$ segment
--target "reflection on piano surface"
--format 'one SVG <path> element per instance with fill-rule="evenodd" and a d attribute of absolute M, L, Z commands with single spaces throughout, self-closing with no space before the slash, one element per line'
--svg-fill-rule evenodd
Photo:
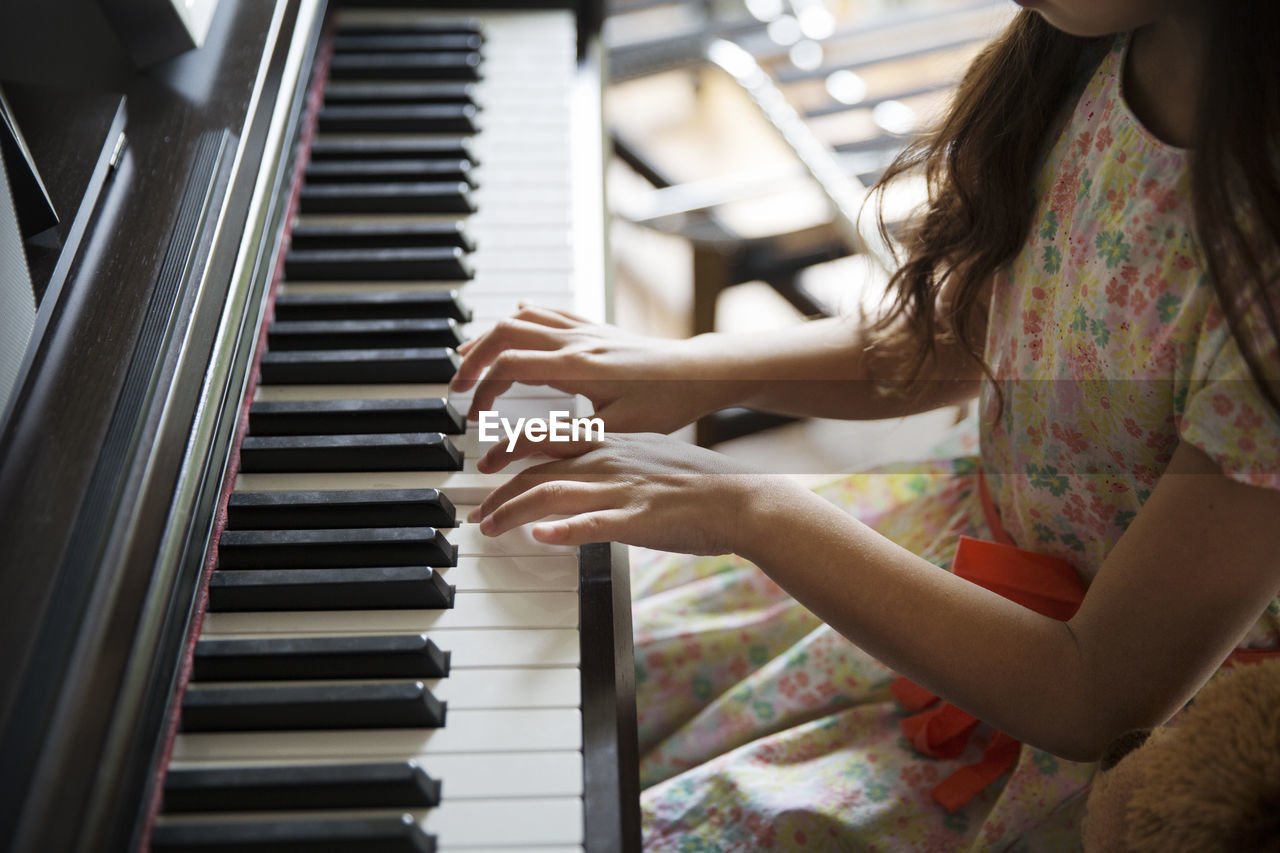
<path fill-rule="evenodd" d="M 0 450 L 5 635 L 19 652 L 5 666 L 3 839 L 13 850 L 492 850 L 619 850 L 639 848 L 626 569 L 607 546 L 550 549 L 517 532 L 490 541 L 459 521 L 496 481 L 473 469 L 480 445 L 444 388 L 457 361 L 451 347 L 530 300 L 600 316 L 604 309 L 599 93 L 591 23 L 596 14 L 527 1 L 515 9 L 324 9 L 321 2 L 222 2 L 205 48 L 139 80 L 126 105 L 130 146 L 88 206 L 86 235 L 50 276 L 49 320 Z M 160 143 L 138 135 L 176 100 L 196 137 Z M 518 388 L 506 405 L 521 415 L 571 407 L 572 401 L 543 389 Z M 211 119 L 186 97 L 192 76 L 211 81 L 228 106 Z M 102 287 L 115 287 L 124 307 L 95 317 Z M 88 388 L 82 413 L 65 396 Z M 76 440 L 82 443 L 64 455 L 49 442 Z M 17 579 L 17 565 L 44 575 Z"/>

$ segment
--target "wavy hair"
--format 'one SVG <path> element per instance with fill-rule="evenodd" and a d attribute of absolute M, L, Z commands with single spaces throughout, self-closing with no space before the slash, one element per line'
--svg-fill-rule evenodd
<path fill-rule="evenodd" d="M 906 260 L 890 279 L 890 307 L 871 327 L 874 340 L 896 342 L 905 335 L 909 359 L 886 372 L 894 389 L 910 392 L 940 340 L 955 339 L 991 374 L 982 357 L 984 342 L 976 339 L 982 324 L 982 291 L 991 277 L 1019 253 L 1027 237 L 1035 207 L 1034 184 L 1044 157 L 1054 141 L 1075 82 L 1102 56 L 1111 38 L 1083 38 L 1057 31 L 1034 12 L 1025 10 L 972 63 L 959 85 L 950 109 L 937 127 L 905 147 L 878 182 L 877 191 L 904 174 L 923 172 L 928 188 L 928 204 L 902 235 Z M 1276 362 L 1280 267 L 1280 53 L 1273 43 L 1280 34 L 1280 5 L 1272 0 L 1235 0 L 1229 3 L 1205 4 L 1207 53 L 1192 142 L 1192 200 L 1197 240 L 1204 254 L 1209 277 L 1252 376 L 1273 409 L 1280 414 L 1280 367 Z M 940 305 L 939 294 L 948 281 L 948 300 Z M 888 237 L 882 214 L 879 229 Z"/>

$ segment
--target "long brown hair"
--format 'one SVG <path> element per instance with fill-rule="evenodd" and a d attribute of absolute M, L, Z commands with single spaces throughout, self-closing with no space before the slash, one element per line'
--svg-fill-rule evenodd
<path fill-rule="evenodd" d="M 877 190 L 906 173 L 924 172 L 930 194 L 927 207 L 902 236 L 907 260 L 890 278 L 891 304 L 872 327 L 873 341 L 909 334 L 910 357 L 905 365 L 878 365 L 896 390 L 910 390 L 941 339 L 954 338 L 982 364 L 982 291 L 994 274 L 1017 255 L 1026 239 L 1034 211 L 1034 181 L 1074 87 L 1100 57 L 1111 40 L 1076 37 L 1054 29 L 1036 13 L 1024 10 L 973 62 L 959 86 L 950 110 L 937 127 L 905 148 L 880 180 Z M 1271 0 L 1234 0 L 1230 3 L 1205 4 L 1207 51 L 1191 157 L 1194 218 L 1209 277 L 1253 377 L 1271 406 L 1280 414 L 1280 370 L 1271 362 L 1280 332 L 1277 317 L 1280 240 L 1280 55 L 1273 43 L 1280 34 L 1280 5 Z M 873 347 L 870 355 L 899 351 L 899 347 Z M 948 301 L 938 304 L 943 283 L 948 283 Z"/>

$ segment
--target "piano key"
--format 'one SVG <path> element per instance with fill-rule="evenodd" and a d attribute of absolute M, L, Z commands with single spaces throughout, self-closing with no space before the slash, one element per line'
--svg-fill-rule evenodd
<path fill-rule="evenodd" d="M 325 103 L 385 103 L 408 102 L 475 104 L 476 84 L 462 81 L 445 81 L 423 82 L 391 81 L 364 82 L 356 81 L 331 81 L 325 86 L 324 95 Z"/>
<path fill-rule="evenodd" d="M 453 588 L 433 568 L 418 566 L 358 568 L 217 570 L 211 575 L 209 587 L 209 610 L 219 612 L 308 611 L 397 609 L 402 608 L 449 609 L 455 600 Z"/>
<path fill-rule="evenodd" d="M 447 678 L 422 680 L 433 695 L 453 709 L 481 710 L 504 708 L 577 708 L 581 703 L 581 673 L 576 667 L 540 667 L 530 668 L 453 669 Z"/>
<path fill-rule="evenodd" d="M 499 592 L 574 591 L 578 589 L 578 578 L 575 554 L 543 554 L 516 556 L 487 554 L 482 556 L 465 555 L 459 557 L 458 564 L 452 567 L 440 567 L 441 574 L 448 582 L 464 592 Z"/>
<path fill-rule="evenodd" d="M 465 182 L 440 181 L 436 182 L 331 183 L 305 184 L 299 192 L 299 209 L 303 214 L 356 212 L 375 213 L 470 213 L 476 211 L 471 186 Z"/>
<path fill-rule="evenodd" d="M 197 681 L 239 681 L 304 679 L 439 678 L 448 674 L 450 655 L 424 634 L 322 637 L 199 638 L 194 655 L 193 679 Z"/>
<path fill-rule="evenodd" d="M 456 246 L 422 246 L 418 247 L 394 247 L 324 248 L 290 249 L 286 254 L 285 267 L 286 277 L 319 280 L 341 280 L 356 277 L 381 280 L 448 278 L 446 279 L 470 279 L 473 274 L 473 267 L 464 249 Z"/>
<path fill-rule="evenodd" d="M 245 491 L 336 490 L 436 488 L 450 496 L 455 503 L 478 504 L 499 484 L 505 481 L 505 476 L 476 474 L 474 470 L 459 472 L 425 472 L 369 471 L 309 473 L 238 473 L 234 489 Z"/>
<path fill-rule="evenodd" d="M 466 158 L 439 158 L 419 159 L 350 160 L 326 160 L 309 164 L 306 170 L 305 180 L 313 183 L 336 182 L 385 182 L 389 181 L 434 182 L 448 181 L 463 182 L 475 187 L 473 176 L 474 164 Z M 299 248 L 296 224 L 291 234 L 292 245 Z M 419 244 L 405 243 L 410 246 Z"/>
<path fill-rule="evenodd" d="M 463 457 L 446 436 L 439 433 L 376 433 L 347 435 L 250 435 L 244 437 L 241 447 L 241 470 L 247 472 L 368 471 L 446 471 L 463 469 Z"/>
<path fill-rule="evenodd" d="M 236 686 L 189 684 L 183 697 L 180 727 L 185 731 L 242 731 L 389 728 L 436 728 L 444 725 L 446 709 L 444 703 L 433 695 L 425 681 L 399 681 L 395 682 L 346 682 Z"/>
<path fill-rule="evenodd" d="M 206 790 L 239 800 L 237 782 L 253 780 L 254 775 L 274 771 L 291 775 L 309 772 L 326 776 L 351 768 L 347 773 L 375 778 L 382 774 L 371 768 L 386 768 L 383 773 L 393 778 L 409 774 L 408 764 L 417 769 L 418 779 L 446 779 L 447 803 L 465 799 L 582 796 L 584 786 L 582 753 L 570 750 L 417 755 L 395 762 L 342 762 L 308 759 L 282 761 L 175 763 L 169 774 L 182 773 L 183 777 L 175 788 L 183 793 L 182 808 L 169 808 L 168 811 L 206 811 L 209 807 L 195 796 L 186 796 L 187 791 Z M 243 810 L 274 807 L 252 804 L 245 796 Z M 411 787 L 401 795 L 406 800 L 417 793 Z M 172 775 L 166 777 L 166 805 L 170 798 L 168 787 Z M 415 804 L 395 802 L 387 805 L 404 807 Z M 272 790 L 264 788 L 264 796 L 272 796 Z"/>
<path fill-rule="evenodd" d="M 260 363 L 262 382 L 268 384 L 339 384 L 343 383 L 366 384 L 391 383 L 447 383 L 456 371 L 460 359 L 453 350 L 445 348 L 415 348 L 398 350 L 386 349 L 264 352 Z"/>
<path fill-rule="evenodd" d="M 583 765 L 581 752 L 573 751 L 421 756 L 418 760 L 427 771 L 445 780 L 444 789 L 448 800 L 529 797 L 581 796 L 583 792 Z"/>
<path fill-rule="evenodd" d="M 502 800 L 464 800 L 447 803 L 447 807 L 428 811 L 412 811 L 423 831 L 448 840 L 449 849 L 468 849 L 482 846 L 513 845 L 528 850 L 545 845 L 582 843 L 584 833 L 583 800 L 579 797 L 537 798 Z M 445 781 L 445 798 L 449 794 Z"/>
<path fill-rule="evenodd" d="M 456 509 L 448 497 L 435 489 L 413 490 L 314 491 L 282 492 L 233 492 L 229 497 L 227 511 L 227 528 L 232 529 L 326 529 L 364 527 L 454 527 L 457 523 Z"/>
<path fill-rule="evenodd" d="M 224 530 L 219 541 L 219 567 L 223 569 L 307 569 L 453 565 L 457 558 L 457 547 L 445 538 L 443 531 L 430 527 L 390 527 L 311 530 Z"/>
<path fill-rule="evenodd" d="M 454 607 L 445 609 L 395 609 L 367 610 L 335 609 L 327 611 L 311 611 L 278 609 L 267 612 L 238 611 L 213 609 L 205 615 L 204 628 L 212 636 L 267 636 L 317 634 L 359 634 L 498 629 L 576 629 L 579 621 L 578 594 L 570 592 L 540 592 L 528 593 L 479 592 L 454 594 Z M 406 601 L 400 607 L 413 608 L 415 603 Z M 224 573 L 215 571 L 211 581 Z M 235 572 L 242 577 L 251 572 Z M 450 645 L 445 639 L 443 649 Z"/>
<path fill-rule="evenodd" d="M 172 767 L 165 776 L 162 810 L 168 812 L 249 811 L 331 808 L 337 809 L 427 807 L 439 805 L 441 782 L 430 776 L 418 761 L 406 760 L 393 762 Z"/>
<path fill-rule="evenodd" d="M 450 318 L 405 319 L 276 321 L 270 324 L 268 331 L 268 347 L 275 350 L 361 349 L 370 348 L 456 347 L 465 340 L 456 321 Z M 372 250 L 346 250 L 364 252 Z"/>
<path fill-rule="evenodd" d="M 319 134 L 313 142 L 310 152 L 310 163 L 336 159 L 396 159 L 445 157 L 468 160 L 478 165 L 478 158 L 474 152 L 474 144 L 470 136 L 454 134 L 416 135 L 356 134 Z"/>
<path fill-rule="evenodd" d="M 317 128 L 322 132 L 449 132 L 476 133 L 476 108 L 469 104 L 363 104 L 327 104 L 320 110 Z"/>
<path fill-rule="evenodd" d="M 419 293 L 410 291 L 381 291 L 332 294 L 311 294 L 286 291 L 278 294 L 274 306 L 276 320 L 375 319 L 389 317 L 420 318 L 447 317 L 463 323 L 472 319 L 472 313 L 456 290 Z M 375 228 L 364 231 L 352 229 L 345 234 L 354 243 L 367 239 L 372 241 L 382 238 Z M 328 236 L 339 242 L 344 239 L 340 229 L 315 228 L 307 233 L 323 240 Z M 414 229 L 408 229 L 402 232 L 405 240 L 415 239 Z M 431 237 L 423 236 L 428 242 Z M 400 238 L 387 238 L 393 241 Z"/>
<path fill-rule="evenodd" d="M 252 403 L 250 409 L 250 433 L 256 435 L 305 435 L 389 433 L 430 431 L 457 435 L 465 430 L 464 416 L 446 400 L 439 397 L 424 397 L 419 399 L 315 400 L 259 400 Z M 323 388 L 330 386 L 301 386 L 302 389 Z"/>
<path fill-rule="evenodd" d="M 426 292 L 398 291 L 391 289 L 380 291 L 337 293 L 301 293 L 286 290 L 275 297 L 275 320 L 333 320 L 348 319 L 359 320 L 385 318 L 431 318 L 442 315 L 464 324 L 471 319 L 471 312 L 456 290 Z M 352 242 L 365 240 L 360 232 L 352 232 Z M 412 240 L 412 231 L 405 232 L 407 240 Z M 376 240 L 376 233 L 369 233 L 369 240 Z M 317 234 L 325 229 L 315 229 Z"/>
<path fill-rule="evenodd" d="M 382 638 L 423 637 L 446 646 L 449 650 L 442 652 L 449 670 L 501 667 L 577 667 L 580 662 L 579 638 L 575 630 L 566 628 L 493 629 L 438 629 L 429 634 L 389 634 L 376 625 L 363 635 L 346 634 L 336 635 L 323 623 L 323 614 L 311 613 L 313 630 L 291 635 L 273 635 L 266 631 L 223 636 L 215 632 L 203 632 L 200 641 L 248 641 L 257 642 L 273 640 L 292 643 L 310 640 L 333 642 L 354 640 L 371 641 Z M 197 660 L 197 680 L 258 680 L 249 678 L 227 679 L 217 675 L 222 669 L 215 667 L 217 659 L 210 658 Z M 390 677 L 438 678 L 439 674 L 393 673 Z M 266 623 L 272 616 L 259 613 L 259 621 Z M 261 669 L 265 672 L 270 669 L 264 662 Z"/>
<path fill-rule="evenodd" d="M 174 741 L 173 761 L 189 763 L 236 760 L 252 761 L 321 759 L 325 760 L 395 758 L 456 754 L 577 750 L 582 746 L 582 718 L 580 709 L 556 708 L 520 708 L 481 710 L 450 709 L 445 728 L 395 730 L 256 732 L 181 732 Z M 443 794 L 449 796 L 446 779 Z"/>
<path fill-rule="evenodd" d="M 369 20 L 353 21 L 344 15 L 337 27 L 337 34 L 344 36 L 357 36 L 389 34 L 448 34 L 452 33 L 471 34 L 482 34 L 482 24 L 479 18 L 433 18 L 415 17 L 411 20 Z M 348 8 L 360 4 L 358 0 L 345 4 Z M 376 6 L 385 4 L 371 3 Z"/>
<path fill-rule="evenodd" d="M 440 52 L 350 53 L 335 54 L 330 64 L 330 75 L 332 79 L 416 79 L 439 80 L 457 79 L 472 81 L 480 79 L 481 55 L 475 51 L 438 51 Z"/>
<path fill-rule="evenodd" d="M 279 820 L 283 827 L 306 827 L 311 822 L 337 825 L 338 821 L 415 820 L 417 828 L 433 844 L 432 851 L 464 850 L 485 853 L 496 848 L 547 851 L 563 845 L 579 845 L 583 842 L 584 829 L 583 802 L 580 797 L 547 797 L 449 801 L 446 780 L 445 798 L 439 808 L 408 810 L 402 819 L 397 811 L 349 810 L 334 812 L 306 811 L 212 815 L 189 814 L 164 816 L 156 827 L 172 833 L 176 827 L 192 827 L 194 837 L 200 839 L 203 832 L 215 836 L 219 845 L 215 850 L 257 850 L 276 849 L 248 845 L 234 847 L 237 839 L 257 837 L 246 831 L 234 832 L 238 827 L 255 827 L 254 833 L 261 833 L 269 820 Z M 365 847 L 329 846 L 320 844 L 318 835 L 307 835 L 312 846 L 290 846 L 279 848 L 286 850 L 342 851 L 360 849 L 363 853 L 381 853 L 385 850 L 416 850 L 420 848 L 375 846 L 375 842 L 367 840 Z M 379 829 L 394 838 L 394 826 Z"/>
<path fill-rule="evenodd" d="M 421 828 L 412 815 L 394 816 L 334 817 L 310 815 L 296 819 L 271 819 L 231 821 L 215 818 L 185 821 L 162 817 L 152 832 L 151 849 L 157 853 L 234 853 L 264 851 L 275 853 L 317 851 L 334 853 L 436 853 L 435 839 Z"/>
<path fill-rule="evenodd" d="M 415 51 L 475 51 L 481 48 L 484 40 L 479 33 L 427 33 L 403 34 L 399 33 L 361 34 L 340 33 L 333 40 L 334 51 L 340 53 Z"/>

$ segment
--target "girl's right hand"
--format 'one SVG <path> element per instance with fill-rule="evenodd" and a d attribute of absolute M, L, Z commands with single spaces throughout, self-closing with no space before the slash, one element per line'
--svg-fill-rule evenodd
<path fill-rule="evenodd" d="M 516 314 L 457 348 L 463 359 L 449 387 L 457 394 L 475 388 L 468 418 L 474 420 L 515 383 L 548 386 L 565 393 L 580 394 L 590 400 L 609 432 L 671 432 L 710 412 L 736 402 L 734 383 L 710 377 L 705 354 L 695 340 L 672 340 L 635 335 L 612 326 L 596 324 L 563 311 L 523 305 Z"/>

